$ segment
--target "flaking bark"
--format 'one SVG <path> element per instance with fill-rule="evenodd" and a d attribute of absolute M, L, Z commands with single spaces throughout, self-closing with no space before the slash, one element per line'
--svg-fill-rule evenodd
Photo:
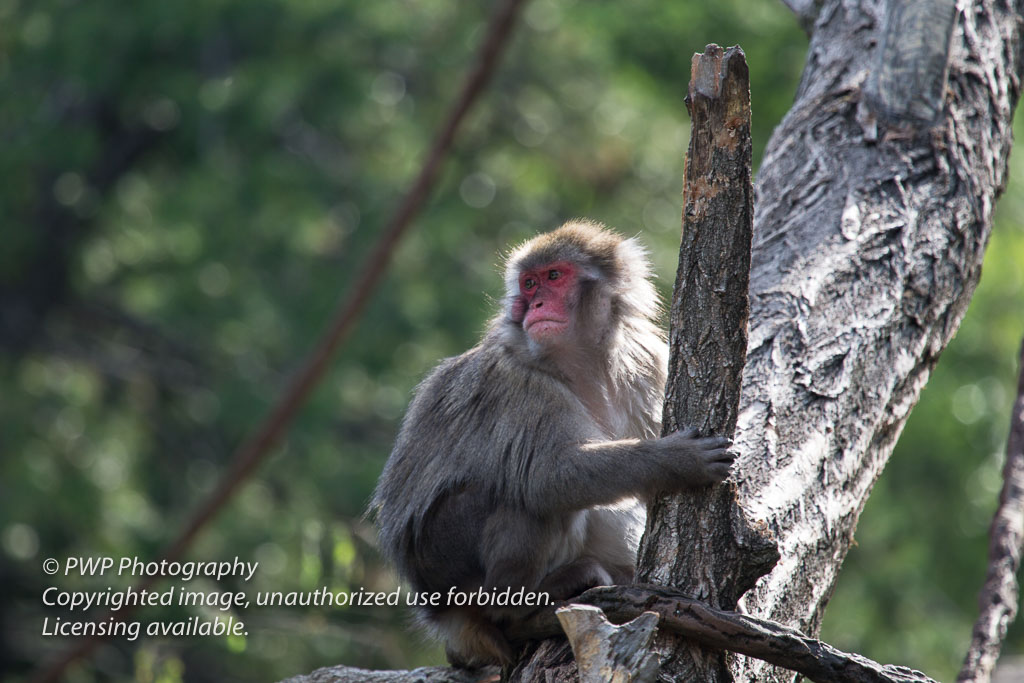
<path fill-rule="evenodd" d="M 757 518 L 768 520 L 779 541 L 782 559 L 740 602 L 747 612 L 815 634 L 864 505 L 937 358 L 958 327 L 977 282 L 991 226 L 994 202 L 1004 185 L 1021 74 L 1021 2 L 974 1 L 958 18 L 948 53 L 948 81 L 936 124 L 881 116 L 862 95 L 875 59 L 874 48 L 887 28 L 885 2 L 827 0 L 819 12 L 797 101 L 769 142 L 758 179 L 751 278 L 751 329 L 738 428 L 740 502 Z M 731 666 L 737 680 L 793 680 L 793 674 L 741 658 Z M 905 100 L 926 99 L 933 88 L 909 80 Z M 919 37 L 903 36 L 911 44 L 923 44 Z M 922 58 L 935 63 L 931 50 Z"/>
<path fill-rule="evenodd" d="M 949 61 L 949 49 L 957 17 L 956 0 L 916 0 L 912 2 L 889 2 L 884 24 L 865 92 L 871 114 L 880 119 L 899 125 L 904 121 L 932 124 L 943 114 L 948 79 Z"/>

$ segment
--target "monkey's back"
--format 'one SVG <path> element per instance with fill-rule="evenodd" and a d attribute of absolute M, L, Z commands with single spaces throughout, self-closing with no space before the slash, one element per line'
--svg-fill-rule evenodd
<path fill-rule="evenodd" d="M 551 444 L 571 445 L 602 436 L 579 401 L 556 376 L 528 363 L 505 345 L 488 339 L 460 356 L 443 360 L 417 388 L 371 504 L 377 511 L 381 551 L 418 590 L 447 590 L 450 586 L 471 587 L 483 579 L 483 562 L 479 555 L 479 545 L 489 513 L 502 505 L 523 506 L 526 482 L 532 467 L 542 466 L 545 459 L 558 456 Z M 530 404 L 547 406 L 544 411 L 530 410 Z"/>

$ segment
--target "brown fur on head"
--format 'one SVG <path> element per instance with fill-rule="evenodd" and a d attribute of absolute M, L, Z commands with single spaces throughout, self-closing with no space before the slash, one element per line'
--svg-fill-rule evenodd
<path fill-rule="evenodd" d="M 606 278 L 616 279 L 619 275 L 618 247 L 625 241 L 620 235 L 606 229 L 603 225 L 585 220 L 575 220 L 566 223 L 556 230 L 538 235 L 519 246 L 509 257 L 506 268 L 506 283 L 510 272 L 514 274 L 537 265 L 562 260 L 588 264 L 599 269 Z"/>

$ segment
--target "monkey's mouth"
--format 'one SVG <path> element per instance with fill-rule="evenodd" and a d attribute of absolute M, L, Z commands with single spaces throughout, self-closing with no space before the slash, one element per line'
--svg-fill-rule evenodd
<path fill-rule="evenodd" d="M 563 319 L 553 318 L 537 318 L 526 322 L 525 331 L 533 337 L 540 337 L 560 334 L 566 330 L 568 326 L 568 321 Z"/>

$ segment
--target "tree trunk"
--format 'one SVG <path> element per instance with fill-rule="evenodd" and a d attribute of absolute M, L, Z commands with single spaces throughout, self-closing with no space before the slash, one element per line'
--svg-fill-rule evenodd
<path fill-rule="evenodd" d="M 1003 190 L 1021 73 L 1021 4 L 980 0 L 958 15 L 948 43 L 935 37 L 921 11 L 909 16 L 886 10 L 885 3 L 827 1 L 815 21 L 806 69 L 796 102 L 768 144 L 756 190 L 749 346 L 738 429 L 740 501 L 754 518 L 768 520 L 779 541 L 782 561 L 740 601 L 747 612 L 816 633 L 863 507 L 938 356 L 957 329 L 978 280 L 996 197 Z M 794 674 L 739 657 L 732 671 L 741 680 L 791 680 Z M 935 51 L 949 46 L 948 87 L 935 86 L 946 76 Z M 942 24 L 949 2 L 920 2 L 932 8 L 932 21 Z"/>
<path fill-rule="evenodd" d="M 795 104 L 768 144 L 756 190 L 750 297 L 750 330 L 737 431 L 739 501 L 751 519 L 766 520 L 778 541 L 782 560 L 739 601 L 747 612 L 816 634 L 860 513 L 940 352 L 955 332 L 979 278 L 984 248 L 990 232 L 994 202 L 1004 185 L 1021 73 L 1020 4 L 982 0 L 955 14 L 948 0 L 929 0 L 887 8 L 884 2 L 826 0 L 814 20 L 808 60 Z M 549 642 L 540 646 L 516 667 L 513 680 L 558 680 L 572 676 L 567 650 Z M 738 680 L 793 680 L 794 673 L 739 656 L 729 659 L 729 672 Z M 687 551 L 672 530 L 662 527 L 645 543 Z M 707 521 L 711 539 L 732 536 L 726 521 Z M 680 642 L 669 656 L 678 660 L 706 658 Z"/>

